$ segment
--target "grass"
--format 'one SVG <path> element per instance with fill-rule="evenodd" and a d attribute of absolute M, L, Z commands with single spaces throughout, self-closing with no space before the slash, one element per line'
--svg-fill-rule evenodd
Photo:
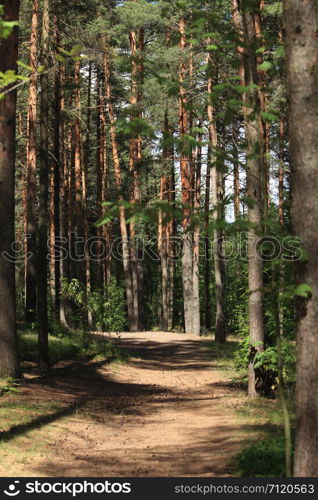
<path fill-rule="evenodd" d="M 124 362 L 128 359 L 129 355 L 126 351 L 119 347 L 117 340 L 102 336 L 91 335 L 81 332 L 54 327 L 53 334 L 49 334 L 49 346 L 50 360 L 51 364 L 66 360 L 75 360 L 82 361 L 104 359 L 111 361 L 117 361 Z M 36 333 L 29 330 L 23 330 L 19 332 L 18 339 L 20 359 L 25 362 L 36 362 L 38 358 L 38 342 Z"/>
<path fill-rule="evenodd" d="M 0 470 L 0 475 L 20 476 L 22 470 L 28 476 L 38 475 L 38 471 L 34 472 L 33 466 L 34 458 L 40 457 L 40 462 L 48 460 L 50 452 L 49 443 L 57 439 L 63 431 L 63 424 L 64 418 L 77 413 L 79 401 L 66 401 L 55 396 L 55 400 L 49 397 L 40 399 L 36 397 L 30 400 L 28 395 L 24 394 L 20 381 L 6 379 L 0 381 L 0 453 L 1 457 Z M 65 329 L 57 325 L 53 325 L 49 339 L 50 362 L 52 366 L 61 361 L 79 361 L 78 369 L 81 370 L 81 364 L 89 361 L 126 362 L 129 357 L 129 353 L 120 347 L 117 339 L 96 335 L 91 335 L 78 331 Z M 19 352 L 22 368 L 25 372 L 32 371 L 38 359 L 38 341 L 36 331 L 29 325 L 23 323 L 19 325 L 18 340 Z"/>
<path fill-rule="evenodd" d="M 244 477 L 285 477 L 285 442 L 283 426 L 283 416 L 279 400 L 275 399 L 259 398 L 255 400 L 251 400 L 243 396 L 239 403 L 235 405 L 235 411 L 244 424 L 247 433 L 257 433 L 258 439 L 254 440 L 253 444 L 244 449 L 235 457 L 233 462 L 237 475 Z M 214 341 L 206 341 L 203 348 L 214 367 L 223 373 L 229 381 L 229 385 L 245 389 L 247 385 L 247 374 L 235 366 L 235 355 L 240 347 L 238 341 L 233 340 L 224 344 L 220 344 Z M 289 405 L 289 410 L 292 426 L 294 421 L 294 405 L 292 400 Z"/>
<path fill-rule="evenodd" d="M 239 371 L 235 365 L 235 356 L 240 348 L 239 340 L 235 339 L 227 341 L 225 344 L 209 340 L 205 341 L 203 345 L 203 349 L 206 353 L 209 360 L 213 363 L 213 367 L 222 373 L 229 381 L 231 385 L 245 389 L 247 380 L 246 378 L 246 374 L 240 370 Z"/>

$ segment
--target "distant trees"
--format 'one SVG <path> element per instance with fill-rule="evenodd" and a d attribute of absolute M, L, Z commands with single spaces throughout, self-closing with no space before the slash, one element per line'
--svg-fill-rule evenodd
<path fill-rule="evenodd" d="M 298 264 L 297 281 L 300 286 L 305 284 L 307 291 L 302 298 L 298 297 L 297 312 L 298 319 L 297 336 L 297 362 L 296 407 L 297 418 L 294 475 L 305 477 L 318 477 L 318 456 L 317 452 L 318 434 L 318 399 L 317 394 L 318 360 L 318 343 L 317 330 L 318 308 L 318 204 L 317 200 L 318 180 L 318 69 L 317 61 L 318 47 L 318 3 L 313 0 L 284 0 L 284 23 L 286 32 L 287 68 L 290 114 L 289 118 L 290 150 L 293 189 L 292 194 L 292 216 L 294 233 L 301 238 L 303 251 L 303 260 Z"/>
<path fill-rule="evenodd" d="M 10 83 L 1 91 L 5 93 L 0 100 L 0 228 L 0 354 L 0 377 L 17 377 L 19 372 L 18 363 L 16 328 L 15 264 L 12 260 L 12 245 L 15 239 L 15 161 L 16 91 L 11 88 L 13 83 Z M 13 29 L 9 28 L 9 32 L 0 41 L 0 71 L 4 73 L 16 71 L 18 52 L 18 29 L 16 25 Z M 4 21 L 9 23 L 18 21 L 20 0 L 5 0 L 0 2 L 1 13 Z"/>

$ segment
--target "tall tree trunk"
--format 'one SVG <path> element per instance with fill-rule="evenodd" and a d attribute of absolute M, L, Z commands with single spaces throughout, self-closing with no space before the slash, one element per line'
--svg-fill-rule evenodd
<path fill-rule="evenodd" d="M 212 55 L 209 51 L 208 58 L 208 98 L 207 111 L 209 123 L 209 140 L 211 148 L 212 158 L 210 173 L 211 191 L 211 201 L 213 210 L 214 228 L 213 232 L 214 250 L 214 271 L 216 295 L 216 307 L 215 338 L 217 342 L 225 342 L 226 338 L 225 298 L 225 269 L 223 255 L 223 231 L 218 227 L 223 217 L 223 173 L 220 169 L 217 150 L 218 146 L 218 139 L 215 118 L 215 112 L 212 101 L 213 81 L 213 76 Z"/>
<path fill-rule="evenodd" d="M 204 224 L 205 232 L 205 251 L 204 274 L 205 304 L 205 328 L 206 332 L 210 332 L 212 327 L 211 308 L 210 281 L 210 255 L 211 251 L 210 244 L 210 201 L 211 179 L 210 175 L 211 167 L 211 146 L 210 143 L 208 147 L 207 160 L 206 170 L 205 191 L 205 226 Z"/>
<path fill-rule="evenodd" d="M 74 155 L 75 181 L 75 200 L 76 222 L 76 233 L 78 240 L 77 248 L 78 252 L 77 271 L 77 276 L 84 289 L 86 289 L 85 257 L 84 252 L 85 252 L 84 245 L 84 211 L 83 188 L 83 170 L 81 149 L 81 142 L 82 138 L 81 133 L 81 102 L 80 79 L 80 74 L 81 62 L 76 60 L 75 65 L 75 73 L 74 77 L 75 83 L 75 115 L 74 138 L 74 146 L 75 150 Z"/>
<path fill-rule="evenodd" d="M 62 62 L 59 69 L 60 83 L 61 92 L 60 97 L 61 98 L 60 105 L 61 116 L 60 125 L 60 170 L 61 174 L 60 191 L 60 208 L 59 212 L 60 218 L 60 229 L 61 243 L 64 248 L 68 249 L 68 198 L 68 167 L 66 149 L 66 138 L 65 119 L 64 115 L 65 109 L 65 95 L 64 91 L 65 73 L 65 66 Z M 69 254 L 67 251 L 67 255 L 60 259 L 60 269 L 61 285 L 63 281 L 69 281 L 70 276 L 69 261 Z M 59 315 L 60 321 L 63 326 L 68 327 L 68 301 L 61 293 L 60 302 L 60 310 Z"/>
<path fill-rule="evenodd" d="M 4 252 L 11 254 L 11 246 L 15 238 L 15 209 L 15 137 L 16 115 L 16 91 L 12 90 L 0 100 L 0 225 L 1 229 L 0 236 L 0 353 L 0 377 L 11 377 L 16 378 L 19 374 L 17 347 L 16 326 L 15 270 L 15 263 L 4 257 Z M 0 72 L 16 71 L 16 67 L 18 55 L 18 30 L 16 26 L 10 36 L 0 41 Z M 18 21 L 20 0 L 5 0 L 0 2 L 4 9 L 4 20 L 9 21 Z"/>
<path fill-rule="evenodd" d="M 105 78 L 104 76 L 105 72 L 104 68 L 104 73 L 101 77 L 100 109 L 100 121 L 101 125 L 100 136 L 100 160 L 99 158 L 101 182 L 100 195 L 101 202 L 107 201 L 109 182 L 109 170 L 107 152 L 107 120 Z M 107 252 L 106 259 L 102 262 L 103 282 L 106 286 L 110 279 L 111 273 L 111 257 L 110 252 Z M 101 235 L 107 243 L 107 244 L 110 249 L 110 224 L 106 224 L 101 229 Z M 104 51 L 103 62 L 103 67 L 105 67 L 105 53 Z"/>
<path fill-rule="evenodd" d="M 43 0 L 42 41 L 42 63 L 44 68 L 44 72 L 41 76 L 41 113 L 40 136 L 40 158 L 39 181 L 40 190 L 39 199 L 38 247 L 37 258 L 37 308 L 38 330 L 40 368 L 42 373 L 47 373 L 49 368 L 48 333 L 48 315 L 47 292 L 47 274 L 48 267 L 47 263 L 48 247 L 47 243 L 48 233 L 48 171 L 49 167 L 48 156 L 48 73 L 49 63 L 48 54 L 49 48 L 48 44 L 49 40 L 49 0 Z"/>
<path fill-rule="evenodd" d="M 158 241 L 158 247 L 161 265 L 161 306 L 160 329 L 167 332 L 169 328 L 169 276 L 168 248 L 169 244 L 168 237 L 168 223 L 164 221 L 164 212 L 159 209 Z M 169 135 L 169 131 L 168 110 L 166 105 L 163 136 L 164 143 L 162 157 L 163 155 L 163 168 L 164 170 L 161 177 L 160 186 L 160 200 L 164 202 L 168 202 L 170 193 L 169 192 L 170 188 L 169 183 L 169 172 L 170 168 L 169 161 L 169 149 L 167 143 Z"/>
<path fill-rule="evenodd" d="M 55 300 L 56 296 L 55 283 L 55 238 L 55 226 L 54 215 L 55 211 L 54 202 L 55 180 L 54 176 L 55 166 L 55 160 L 53 160 L 51 164 L 50 170 L 49 183 L 49 228 L 49 281 L 50 297 L 53 314 L 55 311 Z"/>
<path fill-rule="evenodd" d="M 239 219 L 240 213 L 240 183 L 239 164 L 238 139 L 238 131 L 235 125 L 233 127 L 233 176 L 234 180 L 233 184 L 234 198 L 234 212 L 235 220 Z"/>
<path fill-rule="evenodd" d="M 200 260 L 200 224 L 199 220 L 201 207 L 201 179 L 202 157 L 202 134 L 200 131 L 197 137 L 198 144 L 196 148 L 195 161 L 194 166 L 195 170 L 194 195 L 194 216 L 198 219 L 195 223 L 193 239 L 193 321 L 193 333 L 199 335 L 201 330 L 200 317 L 200 270 L 199 266 Z M 201 127 L 201 123 L 199 123 L 199 128 Z"/>
<path fill-rule="evenodd" d="M 251 344 L 250 349 L 248 375 L 248 395 L 255 398 L 261 389 L 261 383 L 254 365 L 256 353 L 263 351 L 264 347 L 263 289 L 263 264 L 257 253 L 258 234 L 261 228 L 262 198 L 263 185 L 262 180 L 263 169 L 262 154 L 262 137 L 260 129 L 260 105 L 258 91 L 254 88 L 250 87 L 245 96 L 246 103 L 245 124 L 247 143 L 247 188 L 249 200 L 248 215 L 249 226 L 248 239 L 248 262 L 249 266 L 248 273 L 249 295 L 249 323 Z M 243 18 L 246 53 L 245 80 L 246 86 L 258 85 L 257 75 L 255 49 L 256 37 L 254 17 L 256 12 L 251 9 L 247 0 L 243 1 Z"/>
<path fill-rule="evenodd" d="M 31 25 L 30 52 L 30 68 L 32 68 L 32 73 L 30 77 L 28 104 L 28 137 L 27 160 L 27 211 L 26 215 L 27 223 L 27 252 L 30 256 L 26 262 L 25 304 L 26 319 L 30 321 L 35 319 L 36 305 L 36 234 L 37 228 L 36 213 L 37 191 L 36 170 L 37 156 L 36 133 L 37 101 L 37 60 L 38 38 L 38 28 L 39 0 L 33 0 L 33 5 Z"/>
<path fill-rule="evenodd" d="M 54 182 L 53 196 L 54 202 L 54 254 L 54 302 L 53 306 L 55 314 L 58 314 L 60 307 L 60 282 L 61 278 L 60 273 L 60 265 L 58 251 L 58 243 L 60 236 L 60 190 L 61 168 L 61 138 L 60 134 L 61 130 L 61 86 L 60 65 L 58 64 L 55 74 L 54 91 L 54 170 L 53 174 Z M 59 25 L 57 16 L 54 16 L 54 34 L 55 50 L 57 54 L 60 41 Z"/>
<path fill-rule="evenodd" d="M 284 225 L 284 134 L 285 136 L 284 127 L 284 120 L 283 115 L 280 120 L 279 129 L 279 170 L 278 174 L 279 180 L 279 221 L 282 226 Z"/>
<path fill-rule="evenodd" d="M 318 69 L 317 65 L 318 43 L 318 3 L 314 0 L 284 0 L 284 21 L 286 33 L 287 74 L 290 109 L 289 125 L 290 139 L 290 154 L 292 169 L 292 212 L 293 230 L 302 242 L 306 260 L 298 263 L 298 275 L 297 280 L 299 284 L 305 283 L 311 287 L 311 291 L 306 298 L 299 298 L 298 306 L 296 397 L 296 444 L 294 464 L 294 475 L 298 477 L 318 477 L 318 456 L 317 452 L 318 434 L 318 404 L 317 389 L 318 367 L 318 342 L 317 333 L 318 311 L 318 201 L 317 197 L 318 187 L 318 169 L 317 165 L 318 149 Z"/>
<path fill-rule="evenodd" d="M 142 117 L 141 103 L 142 99 L 141 86 L 143 67 L 142 61 L 144 44 L 144 33 L 142 27 L 137 31 L 131 31 L 130 36 L 130 46 L 132 61 L 131 84 L 131 94 L 130 98 L 131 112 L 131 120 Z M 135 320 L 139 331 L 144 330 L 143 319 L 143 262 L 139 257 L 135 223 L 133 220 L 130 224 L 131 252 L 131 267 L 133 288 L 134 308 Z M 135 138 L 134 133 L 130 140 L 129 158 L 130 170 L 132 180 L 131 193 L 131 204 L 141 203 L 140 175 L 140 171 L 142 156 L 142 139 L 140 134 Z"/>
<path fill-rule="evenodd" d="M 97 189 L 96 193 L 97 197 L 96 201 L 97 209 L 96 208 L 97 216 L 97 220 L 101 219 L 102 215 L 102 203 L 105 201 L 103 197 L 104 193 L 103 184 L 104 180 L 103 175 L 103 165 L 104 163 L 102 141 L 103 121 L 102 100 L 102 96 L 101 96 L 103 88 L 102 83 L 102 76 L 100 70 L 97 68 L 96 81 L 96 100 L 97 110 L 96 137 L 97 141 L 96 156 L 96 177 Z M 103 251 L 103 241 L 104 227 L 97 227 L 97 234 L 98 239 L 97 252 L 98 256 L 97 265 L 97 279 L 98 287 L 104 290 L 105 262 L 102 255 Z M 105 103 L 103 103 L 104 107 Z"/>
<path fill-rule="evenodd" d="M 269 195 L 269 161 L 268 157 L 270 152 L 270 131 L 269 124 L 260 114 L 260 132 L 262 140 L 262 163 L 263 167 L 262 172 L 262 208 L 263 218 L 265 225 L 268 218 L 268 211 L 270 202 Z M 267 109 L 266 75 L 266 73 L 258 68 L 263 62 L 263 56 L 261 52 L 257 52 L 256 61 L 258 91 L 259 95 L 260 111 L 264 113 Z M 262 11 L 265 4 L 264 0 L 258 1 L 259 8 L 255 10 L 254 15 L 255 35 L 257 42 L 254 48 L 260 48 L 264 46 L 264 39 L 262 31 Z"/>
<path fill-rule="evenodd" d="M 122 244 L 123 264 L 125 279 L 128 319 L 129 331 L 138 331 L 138 326 L 134 312 L 133 287 L 130 263 L 130 256 L 128 235 L 125 209 L 124 205 L 120 205 L 119 210 L 119 216 Z M 118 193 L 119 202 L 124 200 L 122 190 L 122 176 L 121 172 L 118 148 L 115 116 L 112 98 L 111 85 L 110 80 L 111 74 L 109 54 L 107 47 L 105 57 L 105 85 L 110 127 L 110 131 L 112 147 L 113 159 L 115 174 L 115 182 Z"/>
<path fill-rule="evenodd" d="M 181 182 L 183 210 L 183 245 L 182 268 L 183 291 L 184 309 L 184 324 L 186 333 L 193 333 L 193 313 L 192 309 L 193 291 L 193 235 L 189 230 L 191 220 L 193 195 L 192 194 L 193 184 L 191 176 L 191 167 L 189 159 L 189 146 L 185 136 L 188 132 L 188 126 L 189 124 L 187 106 L 188 102 L 185 85 L 186 72 L 185 53 L 183 59 L 180 65 L 179 76 L 180 87 L 179 98 L 179 122 L 180 144 L 180 162 Z M 186 50 L 185 20 L 182 17 L 179 22 L 180 43 L 180 47 L 182 51 Z"/>

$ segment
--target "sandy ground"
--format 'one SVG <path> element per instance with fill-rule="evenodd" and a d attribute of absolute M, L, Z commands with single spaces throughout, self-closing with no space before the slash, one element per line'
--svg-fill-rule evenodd
<path fill-rule="evenodd" d="M 133 356 L 127 365 L 115 364 L 92 363 L 81 368 L 76 363 L 57 369 L 50 380 L 29 380 L 23 390 L 23 397 L 35 402 L 55 399 L 64 407 L 43 421 L 39 421 L 17 430 L 22 444 L 27 450 L 31 443 L 44 441 L 46 445 L 32 453 L 23 452 L 8 471 L 8 464 L 0 474 L 46 476 L 233 476 L 231 458 L 247 443 L 241 420 L 234 413 L 230 403 L 242 395 L 238 390 L 230 387 L 223 375 L 215 369 L 201 348 L 203 341 L 193 335 L 161 332 L 121 333 L 121 344 L 132 352 Z"/>

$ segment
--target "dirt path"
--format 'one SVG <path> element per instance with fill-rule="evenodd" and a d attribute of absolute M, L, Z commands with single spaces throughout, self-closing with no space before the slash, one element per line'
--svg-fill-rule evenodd
<path fill-rule="evenodd" d="M 229 464 L 231 457 L 242 447 L 242 441 L 246 439 L 241 422 L 224 402 L 239 395 L 237 391 L 228 387 L 224 378 L 207 359 L 201 347 L 201 340 L 191 335 L 154 332 L 121 334 L 121 344 L 133 352 L 133 357 L 127 365 L 114 364 L 106 365 L 96 363 L 79 370 L 76 365 L 62 369 L 54 375 L 54 381 L 28 382 L 22 396 L 40 402 L 52 398 L 62 404 L 62 408 L 42 422 L 36 422 L 20 430 L 20 445 L 25 447 L 25 455 L 16 460 L 14 466 L 6 465 L 6 472 L 13 475 L 72 476 L 226 476 L 234 474 Z M 46 443 L 32 454 L 27 454 L 28 446 L 41 440 Z"/>

